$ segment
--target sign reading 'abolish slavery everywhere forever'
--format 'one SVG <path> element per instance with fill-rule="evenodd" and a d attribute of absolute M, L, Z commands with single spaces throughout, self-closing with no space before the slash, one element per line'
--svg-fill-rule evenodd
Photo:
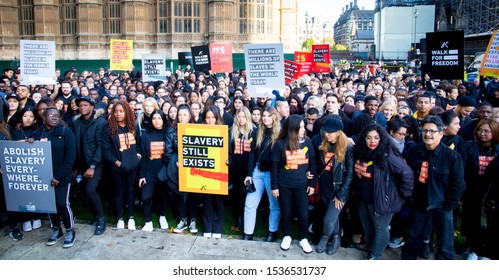
<path fill-rule="evenodd" d="M 39 213 L 56 213 L 55 195 L 54 188 L 49 185 L 53 175 L 52 168 L 51 147 L 49 142 L 36 142 L 32 144 L 26 142 L 4 141 L 0 141 L 0 148 L 2 155 L 0 158 L 0 164 L 2 169 L 5 198 L 8 211 L 28 212 Z"/>

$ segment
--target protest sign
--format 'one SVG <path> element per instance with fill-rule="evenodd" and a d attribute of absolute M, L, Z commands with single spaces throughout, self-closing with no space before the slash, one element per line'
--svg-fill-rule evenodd
<path fill-rule="evenodd" d="M 226 163 L 228 156 L 228 127 L 224 125 L 188 124 L 178 124 L 178 148 L 179 152 L 178 156 L 179 170 L 179 190 L 182 192 L 191 192 L 209 194 L 228 194 L 228 167 Z"/>
<path fill-rule="evenodd" d="M 56 56 L 55 51 L 55 41 L 20 40 L 20 69 L 22 78 L 21 83 L 23 85 L 53 85 L 56 83 L 55 68 L 55 60 Z"/>
<path fill-rule="evenodd" d="M 52 167 L 51 146 L 51 142 L 45 142 L 37 141 L 32 144 L 27 142 L 9 141 L 0 141 L 0 149 L 3 153 L 0 159 L 3 175 L 3 181 L 7 210 L 10 211 L 40 213 L 56 213 L 55 194 L 54 189 L 50 184 L 53 174 Z"/>
<path fill-rule="evenodd" d="M 165 56 L 160 54 L 142 54 L 142 73 L 144 82 L 149 81 L 161 81 L 165 82 L 166 80 Z"/>
<path fill-rule="evenodd" d="M 284 65 L 283 44 L 279 43 L 275 44 L 250 44 L 244 46 L 245 56 L 245 64 L 247 75 L 247 83 L 249 92 L 251 97 L 274 97 L 272 93 L 273 90 L 281 90 L 284 86 L 285 82 L 284 71 Z"/>
<path fill-rule="evenodd" d="M 178 64 L 181 65 L 193 65 L 192 53 L 190 52 L 178 52 Z"/>
<path fill-rule="evenodd" d="M 211 71 L 214 73 L 233 72 L 232 47 L 232 43 L 209 43 L 210 55 L 210 59 Z"/>
<path fill-rule="evenodd" d="M 193 62 L 193 66 L 195 70 L 199 71 L 210 70 L 210 52 L 208 44 L 203 46 L 191 47 L 191 50 Z"/>
<path fill-rule="evenodd" d="M 110 46 L 110 68 L 113 70 L 123 70 L 127 71 L 132 69 L 133 49 L 133 40 L 125 40 L 111 39 Z"/>
<path fill-rule="evenodd" d="M 299 78 L 300 71 L 302 67 L 300 64 L 289 60 L 285 60 L 284 62 L 285 66 L 285 82 L 286 84 L 290 83 L 294 80 L 295 80 Z"/>
<path fill-rule="evenodd" d="M 481 66 L 479 70 L 479 75 L 482 76 L 499 77 L 499 29 L 493 32 L 486 51 L 483 58 Z"/>
<path fill-rule="evenodd" d="M 433 79 L 463 79 L 464 73 L 464 31 L 436 32 L 426 33 L 426 51 L 427 55 L 426 68 L 426 73 Z"/>
<path fill-rule="evenodd" d="M 314 61 L 313 67 L 313 71 L 315 72 L 328 73 L 331 71 L 330 68 L 330 52 L 329 45 L 327 44 L 321 44 L 319 45 L 312 45 L 313 63 Z"/>
<path fill-rule="evenodd" d="M 313 55 L 311 51 L 295 51 L 294 56 L 294 61 L 302 66 L 299 74 L 299 78 L 300 77 L 311 72 L 312 71 L 313 63 Z"/>

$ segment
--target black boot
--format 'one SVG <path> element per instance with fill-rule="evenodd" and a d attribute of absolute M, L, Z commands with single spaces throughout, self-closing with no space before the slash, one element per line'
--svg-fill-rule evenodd
<path fill-rule="evenodd" d="M 320 238 L 320 240 L 318 244 L 315 249 L 317 253 L 324 253 L 326 251 L 326 247 L 330 236 L 324 235 Z"/>
<path fill-rule="evenodd" d="M 243 234 L 243 240 L 253 240 L 253 234 Z"/>
<path fill-rule="evenodd" d="M 338 235 L 336 235 L 332 237 L 332 242 L 328 247 L 327 245 L 327 249 L 326 253 L 329 255 L 331 255 L 335 254 L 341 245 L 341 237 Z"/>
<path fill-rule="evenodd" d="M 277 232 L 270 232 L 269 230 L 268 236 L 265 241 L 268 242 L 275 242 L 277 239 Z"/>
<path fill-rule="evenodd" d="M 100 235 L 104 233 L 106 229 L 106 220 L 105 216 L 104 216 L 97 218 L 97 224 L 95 230 L 95 235 Z"/>

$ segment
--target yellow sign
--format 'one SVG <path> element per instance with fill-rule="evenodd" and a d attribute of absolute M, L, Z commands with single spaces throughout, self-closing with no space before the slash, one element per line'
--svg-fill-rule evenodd
<path fill-rule="evenodd" d="M 184 192 L 190 192 L 210 194 L 228 195 L 228 168 L 227 164 L 229 140 L 228 135 L 228 127 L 224 125 L 188 124 L 178 124 L 178 141 L 179 191 Z"/>
<path fill-rule="evenodd" d="M 483 58 L 481 66 L 479 71 L 479 75 L 482 76 L 499 77 L 499 30 L 493 31 L 493 33 L 489 42 L 487 49 Z"/>
<path fill-rule="evenodd" d="M 124 40 L 112 39 L 110 43 L 110 68 L 113 70 L 122 70 L 126 71 L 132 69 L 133 47 L 133 40 Z"/>

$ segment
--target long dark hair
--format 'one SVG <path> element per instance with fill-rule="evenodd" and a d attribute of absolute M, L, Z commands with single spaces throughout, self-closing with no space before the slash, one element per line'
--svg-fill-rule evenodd
<path fill-rule="evenodd" d="M 303 123 L 303 118 L 297 115 L 291 115 L 286 119 L 280 132 L 278 139 L 282 139 L 285 140 L 285 147 L 291 151 L 298 150 L 300 142 L 299 135 L 300 125 L 302 121 Z"/>
<path fill-rule="evenodd" d="M 220 114 L 220 109 L 216 106 L 208 106 L 204 112 L 203 111 L 202 120 L 203 124 L 206 124 L 206 115 L 208 112 L 212 112 L 216 119 L 216 124 L 218 125 L 222 125 L 223 123 L 222 118 Z"/>
<path fill-rule="evenodd" d="M 381 165 L 386 154 L 391 150 L 396 154 L 400 155 L 400 153 L 389 138 L 387 132 L 383 127 L 378 124 L 370 124 L 365 127 L 360 133 L 356 143 L 354 149 L 355 158 L 360 161 L 365 163 L 366 162 L 372 161 L 376 164 Z M 372 150 L 368 148 L 366 144 L 366 140 L 367 134 L 372 131 L 376 131 L 380 138 L 379 144 L 376 149 Z"/>
<path fill-rule="evenodd" d="M 163 121 L 163 126 L 162 130 L 165 131 L 167 127 L 167 120 L 165 115 L 163 111 L 158 109 L 155 109 L 151 114 L 150 116 L 151 122 L 149 126 L 148 127 L 148 131 L 160 131 L 153 126 L 152 122 L 153 116 L 157 114 L 160 115 L 160 116 Z"/>
<path fill-rule="evenodd" d="M 112 108 L 111 113 L 108 120 L 109 130 L 111 135 L 117 134 L 118 130 L 118 123 L 114 115 L 117 106 L 122 106 L 125 112 L 125 125 L 128 129 L 129 133 L 130 133 L 134 134 L 135 130 L 135 115 L 128 102 L 124 101 L 118 100 L 114 105 Z"/>

